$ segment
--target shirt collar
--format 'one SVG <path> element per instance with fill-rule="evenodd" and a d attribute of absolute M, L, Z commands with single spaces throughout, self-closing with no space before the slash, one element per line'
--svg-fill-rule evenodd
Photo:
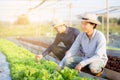
<path fill-rule="evenodd" d="M 95 36 L 96 30 L 95 28 L 92 36 L 91 39 Z"/>
<path fill-rule="evenodd" d="M 95 28 L 94 31 L 92 35 L 91 39 L 95 36 L 96 30 Z M 86 34 L 85 32 L 85 34 L 88 39 L 88 36 Z"/>

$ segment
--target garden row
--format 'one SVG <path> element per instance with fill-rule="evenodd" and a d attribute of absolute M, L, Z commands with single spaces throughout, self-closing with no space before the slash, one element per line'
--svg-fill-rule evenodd
<path fill-rule="evenodd" d="M 120 72 L 120 58 L 117 56 L 110 56 L 109 54 L 108 59 L 108 61 L 106 67 L 107 68 L 115 71 Z"/>
<path fill-rule="evenodd" d="M 34 57 L 34 54 L 27 50 L 21 47 L 20 47 L 13 43 L 9 41 L 4 39 L 0 39 L 0 51 L 6 55 L 6 57 L 10 65 L 11 74 L 12 80 L 94 80 L 90 78 L 87 78 L 79 77 L 78 72 L 76 70 L 70 69 L 66 67 L 62 70 L 61 71 L 57 71 L 53 74 L 54 71 L 57 66 L 57 64 L 51 61 L 43 60 L 40 61 L 40 65 L 39 63 L 38 65 Z"/>

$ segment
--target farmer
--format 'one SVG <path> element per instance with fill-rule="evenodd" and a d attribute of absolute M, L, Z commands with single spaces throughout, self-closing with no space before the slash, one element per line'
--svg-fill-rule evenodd
<path fill-rule="evenodd" d="M 80 33 L 71 47 L 67 52 L 67 53 L 60 63 L 58 67 L 62 67 L 67 66 L 71 68 L 75 68 L 79 73 L 86 65 L 90 70 L 90 72 L 94 74 L 99 76 L 100 73 L 102 73 L 103 69 L 105 66 L 107 62 L 108 58 L 107 59 L 106 48 L 106 41 L 105 37 L 102 32 L 101 32 L 97 30 L 96 29 L 97 25 L 98 25 L 102 24 L 97 20 L 97 18 L 96 14 L 90 13 L 86 13 L 81 17 L 82 19 L 81 23 L 83 32 Z M 82 51 L 80 52 L 85 55 L 82 56 L 78 56 L 78 51 Z"/>
<path fill-rule="evenodd" d="M 42 54 L 43 55 L 39 54 L 41 55 L 36 55 L 36 59 L 39 61 L 40 60 L 44 57 L 51 52 L 53 52 L 53 53 L 59 60 L 63 60 L 62 59 L 65 55 L 66 51 L 69 50 L 69 49 L 78 35 L 79 34 L 79 30 L 75 29 L 76 28 L 69 27 L 62 21 L 64 20 L 56 20 L 54 24 L 54 28 L 57 32 L 57 33 L 56 37 L 54 41 Z M 58 45 L 61 41 L 64 45 L 65 46 L 58 46 Z"/>

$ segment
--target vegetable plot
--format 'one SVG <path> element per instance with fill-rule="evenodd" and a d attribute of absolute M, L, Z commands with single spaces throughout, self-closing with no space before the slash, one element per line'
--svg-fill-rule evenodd
<path fill-rule="evenodd" d="M 40 64 L 37 64 L 36 60 L 34 58 L 34 54 L 33 54 L 29 51 L 21 47 L 20 47 L 13 43 L 9 41 L 4 39 L 0 39 L 0 51 L 5 54 L 8 61 L 10 65 L 11 74 L 12 80 L 94 80 L 90 78 L 87 78 L 79 77 L 77 71 L 72 69 L 70 69 L 66 67 L 62 70 L 60 71 L 56 71 L 54 75 L 52 74 L 55 69 L 57 66 L 57 64 L 51 61 L 43 60 L 40 61 Z"/>
<path fill-rule="evenodd" d="M 120 58 L 116 56 L 110 56 L 109 54 L 108 59 L 108 61 L 106 67 L 107 68 L 115 71 L 120 72 Z"/>

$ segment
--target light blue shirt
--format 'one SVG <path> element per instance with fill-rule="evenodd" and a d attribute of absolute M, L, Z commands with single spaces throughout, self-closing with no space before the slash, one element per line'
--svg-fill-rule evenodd
<path fill-rule="evenodd" d="M 88 38 L 85 32 L 81 32 L 77 37 L 75 41 L 71 47 L 67 52 L 67 54 L 62 60 L 59 65 L 59 66 L 63 66 L 64 62 L 65 62 L 66 58 L 71 57 L 77 54 L 79 50 L 86 55 L 82 56 L 82 60 L 83 59 L 80 63 L 82 66 L 83 67 L 95 61 L 103 61 L 104 65 L 106 65 L 108 58 L 107 59 L 106 48 L 106 41 L 105 37 L 103 33 L 95 29 L 94 30 L 93 34 L 90 40 L 89 38 Z"/>

